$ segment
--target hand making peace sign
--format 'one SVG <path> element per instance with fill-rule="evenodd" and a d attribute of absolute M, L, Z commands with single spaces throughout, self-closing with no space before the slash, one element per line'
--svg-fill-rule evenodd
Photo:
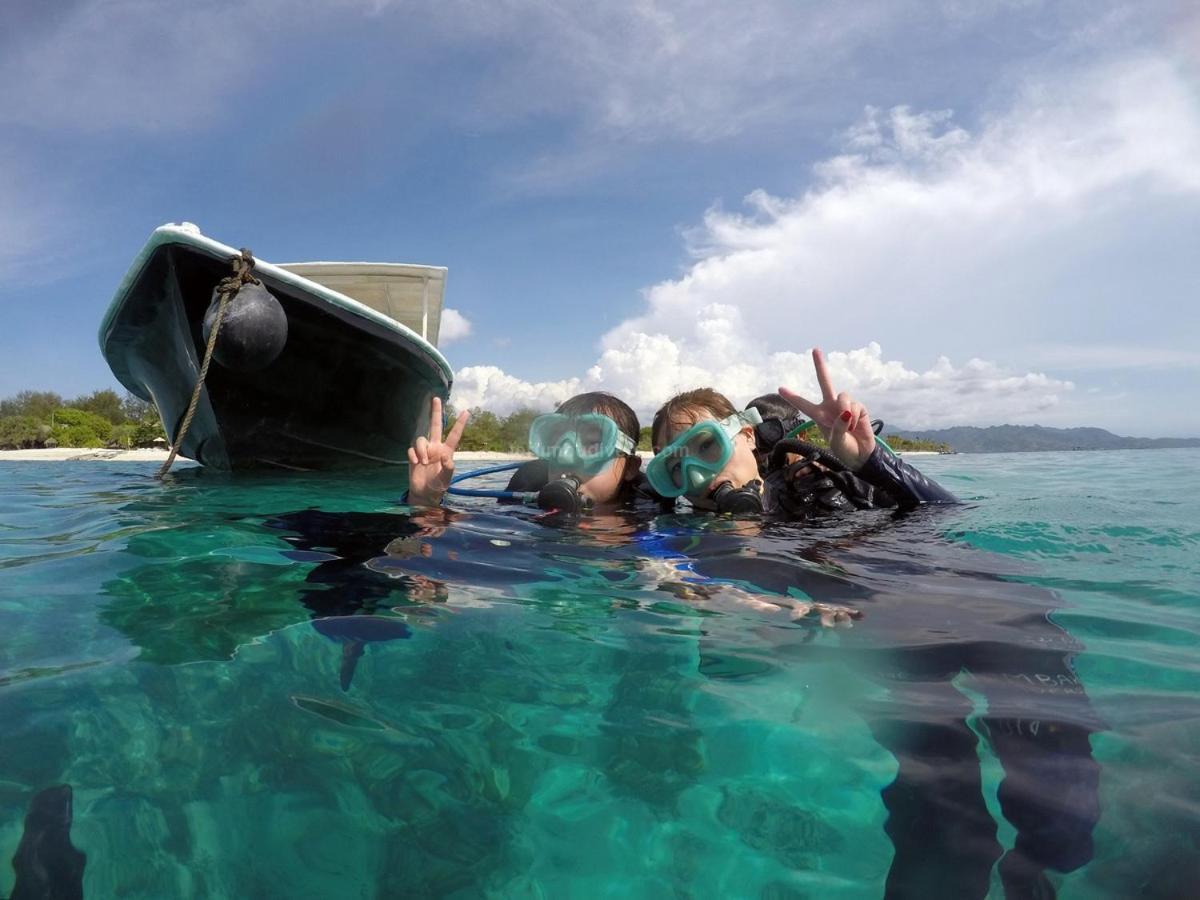
<path fill-rule="evenodd" d="M 876 441 L 867 409 L 845 392 L 835 395 L 822 351 L 814 347 L 812 354 L 813 361 L 823 401 L 818 405 L 784 387 L 779 388 L 780 394 L 816 423 L 825 436 L 834 455 L 852 471 L 856 471 L 864 465 L 875 449 Z"/>
<path fill-rule="evenodd" d="M 429 437 L 419 436 L 408 450 L 408 459 L 410 464 L 408 501 L 411 505 L 428 506 L 437 506 L 449 487 L 454 470 L 454 456 L 470 413 L 465 410 L 460 412 L 444 442 L 442 436 L 443 425 L 441 399 L 436 396 L 432 398 L 430 412 Z"/>

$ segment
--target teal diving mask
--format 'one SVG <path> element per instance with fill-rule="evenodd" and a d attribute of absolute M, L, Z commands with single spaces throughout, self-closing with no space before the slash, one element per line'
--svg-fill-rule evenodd
<path fill-rule="evenodd" d="M 594 474 L 619 455 L 633 453 L 636 443 L 608 416 L 597 413 L 570 415 L 554 413 L 540 416 L 531 423 L 528 441 L 529 451 L 555 468 L 587 474 Z"/>
<path fill-rule="evenodd" d="M 733 440 L 743 427 L 758 425 L 763 421 L 757 409 L 750 408 L 719 421 L 709 419 L 698 422 L 657 453 L 646 468 L 646 474 L 651 486 L 660 495 L 671 498 L 683 495 L 701 496 L 714 478 L 728 463 L 734 452 Z"/>

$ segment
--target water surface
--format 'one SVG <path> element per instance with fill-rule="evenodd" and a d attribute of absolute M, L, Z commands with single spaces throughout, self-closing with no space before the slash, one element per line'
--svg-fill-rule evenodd
<path fill-rule="evenodd" d="M 829 523 L 764 526 L 680 515 L 571 523 L 468 500 L 448 516 L 408 515 L 395 474 L 231 478 L 185 469 L 158 483 L 151 463 L 0 463 L 0 897 L 9 895 L 23 817 L 35 792 L 63 782 L 75 789 L 74 843 L 86 853 L 86 897 L 881 897 L 888 877 L 1003 893 L 995 857 L 1016 845 L 1076 871 L 1048 874 L 1060 897 L 1185 897 L 1200 877 L 1200 533 L 1190 497 L 1200 489 L 1200 452 L 1182 450 L 938 457 L 918 463 L 970 503 L 899 518 L 873 511 Z M 852 629 L 832 631 L 741 600 L 749 593 L 782 604 L 808 598 L 851 605 L 865 613 Z"/>

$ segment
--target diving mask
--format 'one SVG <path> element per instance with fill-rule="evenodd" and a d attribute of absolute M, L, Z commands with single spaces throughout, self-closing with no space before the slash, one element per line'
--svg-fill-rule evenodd
<path fill-rule="evenodd" d="M 608 416 L 597 413 L 570 415 L 554 413 L 540 416 L 532 421 L 529 432 L 528 445 L 532 453 L 555 468 L 587 474 L 593 474 L 618 455 L 633 453 L 636 443 Z"/>
<path fill-rule="evenodd" d="M 658 494 L 669 498 L 683 495 L 698 496 L 703 494 L 716 475 L 726 466 L 734 452 L 733 440 L 743 427 L 762 423 L 761 413 L 752 408 L 732 415 L 720 421 L 704 420 L 693 425 L 655 455 L 647 467 L 646 474 L 651 485 Z"/>

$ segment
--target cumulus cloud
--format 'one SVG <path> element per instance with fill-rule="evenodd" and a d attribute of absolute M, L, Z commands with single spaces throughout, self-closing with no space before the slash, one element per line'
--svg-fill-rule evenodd
<path fill-rule="evenodd" d="M 838 386 L 860 395 L 886 417 L 912 425 L 1041 420 L 1073 389 L 1070 381 L 1028 369 L 1031 345 L 1061 342 L 1062 335 L 1085 336 L 1107 317 L 1123 337 L 1143 336 L 1142 351 L 1185 354 L 1189 315 L 1171 294 L 1136 297 L 1147 312 L 1158 304 L 1177 326 L 1164 335 L 1160 317 L 1130 314 L 1130 295 L 1113 292 L 1102 262 L 1120 256 L 1164 215 L 1200 213 L 1200 110 L 1194 85 L 1168 60 L 1143 57 L 1026 87 L 1013 107 L 972 130 L 955 123 L 950 111 L 870 110 L 846 133 L 844 151 L 816 165 L 809 190 L 791 199 L 754 191 L 742 213 L 713 208 L 688 239 L 695 260 L 683 276 L 656 284 L 645 291 L 645 310 L 604 335 L 595 364 L 583 374 L 552 382 L 528 384 L 487 366 L 463 369 L 457 389 L 460 405 L 544 406 L 579 390 L 603 388 L 623 394 L 644 413 L 676 390 L 712 383 L 739 401 L 782 384 L 813 392 L 811 365 L 800 349 L 816 344 L 828 348 Z M 1138 278 L 1160 270 L 1191 272 L 1190 249 L 1161 240 L 1146 259 L 1125 267 Z M 902 350 L 902 359 L 927 358 L 925 365 L 885 357 L 880 342 Z"/>
<path fill-rule="evenodd" d="M 472 323 L 456 309 L 444 308 L 441 315 L 438 340 L 441 346 L 463 338 L 471 334 L 472 330 Z"/>
<path fill-rule="evenodd" d="M 794 340 L 847 346 L 861 342 L 864 328 L 920 353 L 941 352 L 946 332 L 990 354 L 1042 327 L 1078 324 L 1082 285 L 1062 284 L 1062 273 L 1083 256 L 1122 251 L 1127 238 L 1150 225 L 1165 197 L 1200 197 L 1200 108 L 1194 88 L 1170 63 L 1151 59 L 1095 70 L 1063 86 L 1030 85 L 1012 111 L 988 121 L 974 134 L 955 124 L 948 112 L 918 113 L 901 106 L 886 113 L 872 108 L 847 135 L 846 150 L 816 166 L 813 187 L 797 198 L 778 198 L 759 190 L 748 197 L 744 213 L 712 208 L 689 240 L 697 261 L 684 276 L 649 288 L 645 313 L 623 324 L 606 338 L 606 346 L 624 344 L 631 334 L 688 330 L 692 312 L 713 303 L 735 302 L 751 332 L 794 335 Z"/>
<path fill-rule="evenodd" d="M 582 376 L 542 382 L 526 382 L 491 366 L 469 366 L 457 372 L 453 401 L 460 408 L 484 407 L 503 414 L 521 408 L 548 409 L 581 391 L 606 390 L 625 398 L 644 418 L 676 392 L 702 386 L 714 386 L 740 405 L 783 384 L 813 398 L 820 397 L 808 352 L 767 350 L 767 340 L 750 337 L 735 307 L 714 305 L 699 311 L 698 341 L 635 332 L 618 345 L 609 346 Z M 827 353 L 829 370 L 837 389 L 851 392 L 891 420 L 919 427 L 1002 418 L 1008 421 L 1028 420 L 1051 411 L 1074 385 L 1039 373 L 1018 374 L 976 358 L 957 366 L 945 356 L 925 371 L 917 371 L 898 360 L 885 358 L 881 345 L 872 341 L 862 348 Z"/>

